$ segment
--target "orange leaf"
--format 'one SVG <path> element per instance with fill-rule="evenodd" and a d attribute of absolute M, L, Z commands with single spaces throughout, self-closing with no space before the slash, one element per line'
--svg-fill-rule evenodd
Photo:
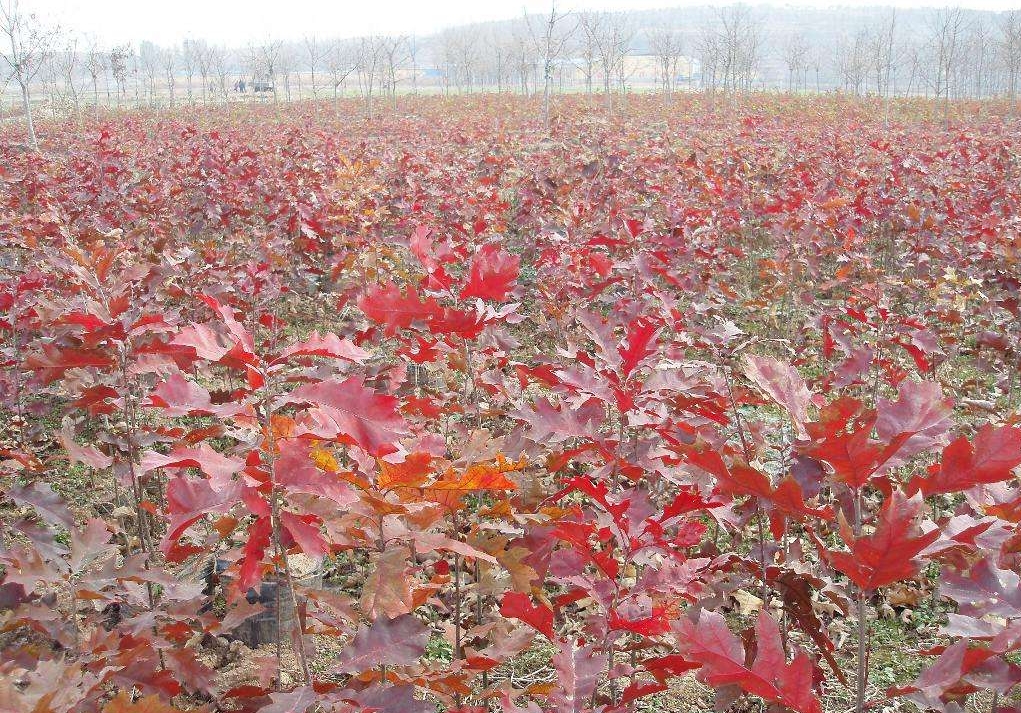
<path fill-rule="evenodd" d="M 234 530 L 237 525 L 238 521 L 236 518 L 229 516 L 223 516 L 216 520 L 213 526 L 222 539 L 226 539 Z"/>
<path fill-rule="evenodd" d="M 484 463 L 470 466 L 461 477 L 453 478 L 453 471 L 448 471 L 444 478 L 432 485 L 432 489 L 443 490 L 473 491 L 484 490 L 516 490 L 518 485 L 503 474 L 522 469 L 525 464 L 524 459 L 517 462 L 508 462 L 501 453 L 494 462 Z"/>
<path fill-rule="evenodd" d="M 340 469 L 339 465 L 334 455 L 328 449 L 317 446 L 311 450 L 310 455 L 313 461 L 319 469 L 329 473 L 338 473 Z"/>
<path fill-rule="evenodd" d="M 408 455 L 404 462 L 395 464 L 379 460 L 380 471 L 377 481 L 379 490 L 403 487 L 405 488 L 422 486 L 427 482 L 432 473 L 431 463 L 432 457 L 429 453 L 417 452 Z"/>

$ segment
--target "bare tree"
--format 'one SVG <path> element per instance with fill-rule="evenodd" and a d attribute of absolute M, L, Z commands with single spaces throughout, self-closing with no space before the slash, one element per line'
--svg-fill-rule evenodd
<path fill-rule="evenodd" d="M 357 66 L 357 60 L 353 45 L 338 40 L 331 43 L 326 56 L 326 66 L 331 78 L 334 101 L 339 101 L 339 88 L 355 70 Z"/>
<path fill-rule="evenodd" d="M 444 94 L 449 94 L 452 83 L 460 93 L 460 75 L 458 71 L 457 60 L 458 51 L 456 46 L 458 41 L 456 28 L 448 28 L 439 34 L 438 47 L 435 53 L 435 57 L 442 69 Z"/>
<path fill-rule="evenodd" d="M 190 43 L 190 50 L 193 54 L 195 64 L 201 84 L 201 91 L 200 95 L 203 105 L 207 102 L 209 92 L 211 87 L 210 83 L 213 72 L 213 57 L 214 49 L 204 41 L 198 40 Z"/>
<path fill-rule="evenodd" d="M 526 15 L 515 21 L 448 28 L 422 41 L 407 37 L 368 37 L 344 43 L 346 58 L 339 61 L 335 44 L 313 35 L 292 43 L 271 42 L 247 48 L 247 54 L 228 52 L 232 81 L 251 74 L 261 97 L 308 96 L 308 80 L 311 73 L 311 95 L 317 99 L 332 75 L 335 98 L 344 89 L 357 90 L 369 112 L 376 110 L 380 96 L 397 103 L 400 91 L 418 91 L 423 51 L 441 72 L 437 83 L 448 92 L 517 89 L 541 98 L 543 120 L 547 121 L 554 93 L 575 87 L 604 95 L 609 111 L 616 111 L 617 91 L 625 93 L 635 71 L 638 81 L 653 83 L 668 97 L 696 78 L 708 94 L 741 92 L 761 87 L 822 91 L 834 86 L 855 94 L 875 93 L 889 106 L 892 95 L 915 92 L 937 97 L 937 111 L 956 97 L 1003 95 L 1016 104 L 1021 71 L 1021 12 L 997 14 L 955 10 L 934 11 L 870 9 L 865 12 L 834 9 L 835 22 L 848 29 L 842 37 L 805 24 L 777 36 L 767 35 L 765 16 L 743 4 L 689 11 L 667 10 L 631 15 L 614 12 L 563 13 L 562 1 L 552 0 L 547 13 Z M 150 43 L 141 43 L 128 58 L 127 92 L 134 90 L 136 101 L 171 105 L 182 100 L 186 89 L 190 104 L 201 99 L 193 83 L 202 77 L 202 101 L 217 90 L 215 73 L 207 44 L 187 38 L 172 57 Z M 38 77 L 32 87 L 52 91 L 54 100 L 86 99 L 90 91 L 97 107 L 103 78 L 110 96 L 115 82 L 109 58 L 82 44 L 72 92 L 61 68 L 62 56 L 52 62 L 53 82 Z M 633 61 L 629 54 L 636 27 L 642 28 L 641 46 L 647 48 L 649 64 Z M 790 11 L 777 8 L 777 26 L 789 25 Z M 178 80 L 173 83 L 166 73 L 172 69 Z M 20 0 L 0 0 L 8 5 Z"/>
<path fill-rule="evenodd" d="M 35 14 L 26 13 L 21 9 L 19 0 L 0 0 L 0 33 L 4 46 L 0 51 L 0 56 L 10 71 L 10 75 L 17 84 L 20 90 L 30 144 L 33 150 L 38 150 L 38 142 L 31 108 L 30 87 L 32 82 L 44 66 L 59 33 L 58 28 L 45 25 Z"/>
<path fill-rule="evenodd" d="M 936 100 L 942 98 L 944 123 L 949 124 L 949 106 L 951 95 L 955 88 L 955 77 L 964 34 L 968 24 L 964 11 L 959 7 L 937 10 L 930 21 L 930 42 L 934 71 L 932 82 Z"/>
<path fill-rule="evenodd" d="M 869 58 L 868 63 L 874 74 L 876 91 L 879 96 L 889 99 L 894 70 L 899 61 L 896 52 L 897 15 L 895 8 L 890 8 L 886 18 L 868 32 L 868 49 Z"/>
<path fill-rule="evenodd" d="M 150 42 L 142 42 L 139 46 L 136 69 L 141 71 L 146 80 L 146 90 L 149 97 L 149 102 L 152 107 L 157 107 L 157 78 L 159 74 L 161 61 L 159 49 Z M 138 85 L 136 81 L 136 94 Z"/>
<path fill-rule="evenodd" d="M 181 58 L 186 80 L 186 86 L 187 98 L 189 105 L 194 105 L 194 90 L 193 83 L 195 74 L 199 67 L 200 59 L 203 49 L 199 43 L 192 39 L 187 39 L 182 43 L 181 54 Z"/>
<path fill-rule="evenodd" d="M 110 52 L 108 58 L 111 73 L 116 84 L 118 93 L 117 102 L 119 107 L 125 93 L 129 71 L 129 65 L 131 62 L 133 51 L 129 45 L 115 46 Z"/>
<path fill-rule="evenodd" d="M 763 24 L 761 20 L 753 16 L 751 12 L 746 6 L 738 5 L 720 13 L 723 22 L 725 35 L 727 39 L 727 54 L 731 88 L 749 90 L 756 78 L 761 58 L 763 41 L 762 28 Z"/>
<path fill-rule="evenodd" d="M 410 67 L 410 76 L 412 88 L 412 95 L 418 95 L 418 81 L 420 46 L 418 39 L 415 35 L 411 35 L 407 41 L 407 55 Z"/>
<path fill-rule="evenodd" d="M 594 80 L 598 59 L 598 51 L 599 39 L 603 32 L 603 24 L 606 17 L 605 13 L 595 12 L 585 12 L 578 17 L 579 38 L 577 43 L 578 57 L 580 61 L 584 82 L 587 93 L 592 94 L 594 87 Z"/>
<path fill-rule="evenodd" d="M 473 92 L 478 79 L 478 73 L 480 58 L 480 51 L 481 37 L 477 28 L 469 26 L 460 33 L 459 41 L 456 46 L 457 53 L 455 60 L 458 74 L 461 78 L 461 82 L 469 94 Z"/>
<path fill-rule="evenodd" d="M 700 52 L 703 68 L 703 85 L 708 84 L 712 93 L 719 87 L 725 92 L 750 89 L 756 78 L 762 53 L 763 39 L 760 19 L 753 17 L 747 6 L 736 5 L 716 10 L 714 26 L 704 28 L 700 43 Z"/>
<path fill-rule="evenodd" d="M 635 67 L 628 64 L 627 58 L 630 53 L 635 32 L 634 25 L 628 15 L 621 14 L 618 26 L 618 59 L 616 65 L 616 79 L 622 100 L 627 96 L 628 83 L 635 71 Z"/>
<path fill-rule="evenodd" d="M 596 52 L 603 84 L 604 97 L 608 114 L 612 114 L 613 104 L 611 85 L 615 78 L 619 78 L 621 92 L 624 88 L 623 72 L 624 68 L 624 59 L 629 51 L 632 34 L 629 18 L 623 13 L 607 13 L 602 21 L 598 24 L 599 30 L 596 36 Z"/>
<path fill-rule="evenodd" d="M 94 110 L 98 113 L 99 103 L 99 78 L 102 74 L 106 82 L 106 70 L 107 66 L 105 53 L 100 50 L 96 42 L 93 39 L 89 44 L 86 50 L 84 64 L 86 70 L 91 80 L 93 97 Z M 109 96 L 108 86 L 107 82 L 107 93 Z"/>
<path fill-rule="evenodd" d="M 305 36 L 303 41 L 303 45 L 305 56 L 305 66 L 310 70 L 311 78 L 311 86 L 313 98 L 318 100 L 318 94 L 316 78 L 316 70 L 321 64 L 324 58 L 325 50 L 324 46 L 318 40 L 315 35 Z"/>
<path fill-rule="evenodd" d="M 44 67 L 37 76 L 36 84 L 42 86 L 48 92 L 48 104 L 52 118 L 57 118 L 62 104 L 62 97 L 59 92 L 62 79 L 62 72 L 59 61 L 59 50 L 54 49 L 46 58 Z"/>
<path fill-rule="evenodd" d="M 142 46 L 146 43 L 140 43 L 137 53 L 128 53 L 127 60 L 129 64 L 128 70 L 129 78 L 126 84 L 131 86 L 133 89 L 135 107 L 141 106 L 144 97 L 148 95 L 148 89 L 143 85 L 142 80 L 143 73 L 141 56 L 142 52 Z"/>
<path fill-rule="evenodd" d="M 169 107 L 174 109 L 176 98 L 177 62 L 178 58 L 176 48 L 170 47 L 162 50 L 159 54 L 164 78 L 167 90 Z"/>
<path fill-rule="evenodd" d="M 212 74 L 216 81 L 216 86 L 224 103 L 229 102 L 228 88 L 231 72 L 231 66 L 228 60 L 228 53 L 224 48 L 216 46 L 210 46 L 208 49 L 208 59 Z"/>
<path fill-rule="evenodd" d="M 65 88 L 66 96 L 69 101 L 69 110 L 80 125 L 82 119 L 80 110 L 79 89 L 76 84 L 80 68 L 81 56 L 78 51 L 78 38 L 70 37 L 63 50 L 54 55 L 55 68 L 59 70 L 59 74 Z"/>
<path fill-rule="evenodd" d="M 895 68 L 901 63 L 902 57 L 898 56 L 898 48 L 896 44 L 897 20 L 896 8 L 890 8 L 888 15 L 870 34 L 869 41 L 869 49 L 871 56 L 870 63 L 875 75 L 877 94 L 884 99 L 884 125 L 889 125 L 890 99 Z"/>
<path fill-rule="evenodd" d="M 483 43 L 484 58 L 483 59 L 486 82 L 490 87 L 494 87 L 498 93 L 502 93 L 509 82 L 511 64 L 512 50 L 507 37 L 504 33 L 491 29 Z"/>
<path fill-rule="evenodd" d="M 969 22 L 962 39 L 963 44 L 958 63 L 959 70 L 960 91 L 974 98 L 986 98 L 995 80 L 994 70 L 995 48 L 990 28 L 981 16 L 976 16 Z"/>
<path fill-rule="evenodd" d="M 518 85 L 522 95 L 527 96 L 529 92 L 529 85 L 536 72 L 536 61 L 531 38 L 527 30 L 527 26 L 517 24 L 512 30 L 510 45 L 511 57 L 518 80 Z"/>
<path fill-rule="evenodd" d="M 700 70 L 700 80 L 703 91 L 707 91 L 712 99 L 719 85 L 722 69 L 722 59 L 723 49 L 720 34 L 708 27 L 703 27 L 700 34 L 698 46 Z"/>
<path fill-rule="evenodd" d="M 802 78 L 807 74 L 807 67 L 809 52 L 809 46 L 804 36 L 800 33 L 795 33 L 788 37 L 782 49 L 784 62 L 787 70 L 787 91 L 797 91 Z"/>
<path fill-rule="evenodd" d="M 869 42 L 868 31 L 864 28 L 860 28 L 855 34 L 853 38 L 849 39 L 845 36 L 840 40 L 835 49 L 834 59 L 835 67 L 841 79 L 844 91 L 857 95 L 863 93 L 866 85 L 866 79 L 869 73 L 869 65 L 868 48 Z"/>
<path fill-rule="evenodd" d="M 824 63 L 824 50 L 818 46 L 813 46 L 810 50 L 809 54 L 806 60 L 806 71 L 811 70 L 814 76 L 814 85 L 816 93 L 822 93 L 822 87 L 821 76 Z"/>
<path fill-rule="evenodd" d="M 539 28 L 533 27 L 532 19 L 526 14 L 525 21 L 543 72 L 543 88 L 542 111 L 544 126 L 548 133 L 550 125 L 550 96 L 552 90 L 555 64 L 560 57 L 572 34 L 574 28 L 566 28 L 564 20 L 569 16 L 557 10 L 556 0 L 552 0 L 549 14 Z"/>
<path fill-rule="evenodd" d="M 278 101 L 278 94 L 276 78 L 279 71 L 283 50 L 283 43 L 278 40 L 268 40 L 262 44 L 252 49 L 249 54 L 249 60 L 252 71 L 253 84 L 261 80 L 268 84 L 273 97 L 274 103 Z"/>
<path fill-rule="evenodd" d="M 458 93 L 473 91 L 479 74 L 481 62 L 481 37 L 479 29 L 473 26 L 447 28 L 439 36 L 439 55 L 443 68 L 444 80 L 446 91 L 452 83 Z"/>
<path fill-rule="evenodd" d="M 462 34 L 461 40 L 457 45 L 457 68 L 468 93 L 472 93 L 479 82 L 482 37 L 478 27 L 468 26 Z"/>
<path fill-rule="evenodd" d="M 997 47 L 1005 75 L 1005 88 L 1012 112 L 1016 113 L 1018 104 L 1018 87 L 1021 76 L 1021 11 L 1014 10 L 1003 15 L 999 25 L 999 39 Z"/>
<path fill-rule="evenodd" d="M 662 27 L 650 31 L 648 35 L 649 49 L 656 59 L 663 91 L 669 97 L 674 90 L 678 75 L 678 66 L 682 57 L 683 47 L 682 37 L 676 29 L 669 27 Z"/>
<path fill-rule="evenodd" d="M 391 97 L 393 109 L 397 110 L 397 87 L 399 73 L 407 57 L 407 38 L 403 36 L 387 36 L 379 39 L 379 48 L 383 78 L 383 88 Z"/>
<path fill-rule="evenodd" d="M 903 58 L 902 63 L 908 66 L 908 79 L 907 84 L 904 90 L 905 95 L 911 96 L 918 90 L 919 86 L 923 81 L 923 65 L 926 53 L 925 49 L 919 42 L 909 42 L 904 45 L 902 53 Z"/>
<path fill-rule="evenodd" d="M 373 115 L 373 98 L 381 63 L 381 42 L 379 37 L 362 37 L 357 41 L 356 52 L 355 72 L 358 80 L 358 85 L 364 100 L 366 115 L 371 119 Z"/>
<path fill-rule="evenodd" d="M 283 82 L 284 95 L 285 101 L 290 102 L 292 98 L 291 89 L 291 75 L 295 70 L 298 65 L 297 59 L 291 47 L 282 45 L 276 64 L 276 69 L 277 75 L 281 77 Z"/>

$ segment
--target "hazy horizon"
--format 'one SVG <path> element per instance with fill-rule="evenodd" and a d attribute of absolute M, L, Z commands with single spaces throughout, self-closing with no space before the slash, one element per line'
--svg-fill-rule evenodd
<path fill-rule="evenodd" d="M 484 3 L 460 0 L 428 4 L 406 0 L 382 0 L 369 4 L 327 4 L 313 0 L 291 0 L 283 12 L 279 3 L 266 0 L 229 0 L 213 3 L 191 0 L 143 5 L 131 0 L 22 0 L 22 6 L 82 37 L 93 38 L 102 45 L 149 41 L 164 45 L 177 43 L 188 37 L 232 46 L 241 46 L 269 38 L 291 40 L 310 35 L 322 37 L 351 37 L 373 34 L 428 35 L 450 26 L 512 19 L 525 13 L 548 13 L 550 0 L 494 0 Z M 561 0 L 557 5 L 565 11 L 591 10 L 632 11 L 681 7 L 729 6 L 732 2 L 629 0 Z M 793 2 L 746 2 L 751 7 L 821 8 L 832 7 L 886 7 L 909 8 L 943 7 L 945 3 L 896 0 L 889 2 L 864 1 L 800 0 Z M 1019 8 L 1020 0 L 973 0 L 951 4 L 974 10 L 1001 11 Z"/>

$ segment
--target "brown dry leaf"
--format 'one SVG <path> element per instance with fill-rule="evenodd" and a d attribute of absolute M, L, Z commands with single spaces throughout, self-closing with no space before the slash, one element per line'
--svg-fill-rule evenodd
<path fill-rule="evenodd" d="M 901 607 L 916 608 L 925 595 L 919 586 L 917 582 L 909 581 L 895 583 L 889 586 L 886 591 L 886 598 L 891 607 Z"/>
<path fill-rule="evenodd" d="M 732 595 L 738 604 L 740 614 L 747 616 L 755 614 L 761 610 L 763 602 L 762 599 L 742 589 L 735 591 Z"/>
<path fill-rule="evenodd" d="M 372 570 L 364 584 L 360 605 L 363 613 L 373 619 L 382 614 L 390 618 L 395 618 L 412 610 L 413 606 L 413 598 L 409 580 L 405 575 L 407 565 L 406 558 L 407 552 L 400 547 L 380 553 L 374 554 L 370 565 Z"/>
<path fill-rule="evenodd" d="M 831 601 L 826 599 L 813 599 L 812 608 L 816 615 L 824 614 L 835 617 L 844 613 L 841 608 Z"/>
<path fill-rule="evenodd" d="M 533 582 L 539 579 L 534 569 L 523 561 L 532 553 L 526 548 L 518 546 L 497 553 L 497 557 L 506 570 L 510 573 L 514 591 L 524 592 L 529 591 Z"/>

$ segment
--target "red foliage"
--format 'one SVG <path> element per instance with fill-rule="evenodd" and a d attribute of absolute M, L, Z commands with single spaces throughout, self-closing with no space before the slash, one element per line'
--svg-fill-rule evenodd
<path fill-rule="evenodd" d="M 406 112 L 359 122 L 352 103 L 263 111 L 120 115 L 85 127 L 46 127 L 60 142 L 26 154 L 0 129 L 0 492 L 2 496 L 0 700 L 11 709 L 79 713 L 180 710 L 327 711 L 628 710 L 694 670 L 723 704 L 745 694 L 797 713 L 819 713 L 827 688 L 852 685 L 847 652 L 828 626 L 867 613 L 891 585 L 918 579 L 949 612 L 930 669 L 887 693 L 938 710 L 990 690 L 1006 697 L 1021 681 L 1021 580 L 1018 254 L 1017 125 L 985 112 L 946 131 L 912 115 L 887 127 L 873 105 L 836 99 L 735 99 L 733 116 L 716 113 L 706 97 L 630 97 L 627 115 L 596 122 L 583 99 L 562 98 L 550 141 L 527 100 L 480 96 L 468 106 L 441 97 L 408 101 Z M 278 606 L 292 615 L 280 632 L 281 658 L 249 652 L 252 676 L 227 688 L 217 672 L 241 623 Z M 532 647 L 552 648 L 548 677 L 508 678 L 508 663 Z M 294 569 L 302 561 L 326 575 L 324 586 Z"/>

